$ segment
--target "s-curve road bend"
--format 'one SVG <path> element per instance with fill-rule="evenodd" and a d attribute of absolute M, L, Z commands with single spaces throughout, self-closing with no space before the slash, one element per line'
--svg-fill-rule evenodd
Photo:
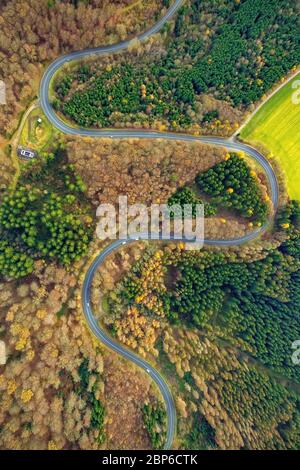
<path fill-rule="evenodd" d="M 74 52 L 60 57 L 47 68 L 41 82 L 40 89 L 40 104 L 49 121 L 61 132 L 67 134 L 93 137 L 97 138 L 106 137 L 118 139 L 126 138 L 149 139 L 160 139 L 193 142 L 197 141 L 211 145 L 221 146 L 231 150 L 243 151 L 263 168 L 267 177 L 275 211 L 278 205 L 278 183 L 274 172 L 268 160 L 257 150 L 247 145 L 231 139 L 224 139 L 216 137 L 197 137 L 192 135 L 167 132 L 159 132 L 142 130 L 92 129 L 73 127 L 62 121 L 56 114 L 50 102 L 49 93 L 51 82 L 54 76 L 65 63 L 95 55 L 99 56 L 116 52 L 127 49 L 132 41 L 124 41 L 118 44 Z M 176 431 L 176 411 L 174 401 L 169 387 L 157 370 L 134 353 L 117 342 L 104 331 L 98 323 L 92 310 L 90 293 L 93 277 L 108 255 L 123 245 L 133 240 L 115 240 L 97 256 L 87 271 L 83 284 L 82 299 L 83 310 L 88 324 L 94 335 L 106 346 L 143 369 L 157 384 L 165 401 L 168 419 L 168 424 L 165 449 L 171 449 Z M 150 29 L 136 38 L 142 42 L 159 31 L 164 25 L 176 12 L 183 3 L 183 0 L 176 0 L 161 19 Z M 268 224 L 243 237 L 229 240 L 203 240 L 206 245 L 229 246 L 239 245 L 255 239 L 267 228 Z M 142 235 L 138 239 L 144 239 Z"/>

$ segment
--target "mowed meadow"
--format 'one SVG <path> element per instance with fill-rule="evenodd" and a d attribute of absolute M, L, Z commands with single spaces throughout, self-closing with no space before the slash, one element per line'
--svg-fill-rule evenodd
<path fill-rule="evenodd" d="M 299 98 L 299 88 L 295 82 L 299 81 L 300 86 L 300 72 L 295 78 L 291 80 L 268 100 L 253 117 L 247 125 L 242 130 L 240 135 L 242 139 L 254 145 L 261 144 L 270 151 L 279 162 L 286 175 L 288 192 L 291 198 L 300 200 L 300 102 L 298 105 L 293 99 L 293 95 L 297 93 Z"/>

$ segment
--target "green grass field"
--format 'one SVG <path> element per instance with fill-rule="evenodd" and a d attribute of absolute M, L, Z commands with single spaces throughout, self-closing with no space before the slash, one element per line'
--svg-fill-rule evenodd
<path fill-rule="evenodd" d="M 297 105 L 292 102 L 292 95 L 297 91 L 291 87 L 296 80 L 300 80 L 300 72 L 294 79 L 290 81 L 266 102 L 240 133 L 240 137 L 244 140 L 253 144 L 262 144 L 279 162 L 286 176 L 289 195 L 291 198 L 300 200 L 300 104 Z"/>
<path fill-rule="evenodd" d="M 40 151 L 47 150 L 47 147 L 52 143 L 54 136 L 55 132 L 51 124 L 47 119 L 40 108 L 36 108 L 31 112 L 26 121 L 22 130 L 20 140 L 20 145 L 34 149 Z M 38 118 L 42 119 L 42 123 L 38 123 Z"/>

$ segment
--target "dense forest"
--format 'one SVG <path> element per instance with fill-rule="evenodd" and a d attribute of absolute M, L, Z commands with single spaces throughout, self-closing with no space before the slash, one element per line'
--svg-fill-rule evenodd
<path fill-rule="evenodd" d="M 242 349 L 249 352 L 265 365 L 275 371 L 300 383 L 299 369 L 292 364 L 291 354 L 291 345 L 300 334 L 299 308 L 300 278 L 300 239 L 298 230 L 300 219 L 300 208 L 298 203 L 292 202 L 281 214 L 277 223 L 285 228 L 285 240 L 257 260 L 250 259 L 245 260 L 239 254 L 226 251 L 174 251 L 167 249 L 147 253 L 120 282 L 113 297 L 108 296 L 109 310 L 115 320 L 113 328 L 118 337 L 127 341 L 126 329 L 130 328 L 131 345 L 153 346 L 162 322 L 166 319 L 175 325 L 184 325 L 202 330 L 213 328 L 220 337 L 237 340 Z"/>
<path fill-rule="evenodd" d="M 221 102 L 226 101 L 233 107 L 244 108 L 257 101 L 277 82 L 299 63 L 300 56 L 297 5 L 295 1 L 271 0 L 244 0 L 236 2 L 220 0 L 215 2 L 192 0 L 180 9 L 176 19 L 173 31 L 165 42 L 164 49 L 152 54 L 139 55 L 137 60 L 118 56 L 107 65 L 99 66 L 84 64 L 75 70 L 62 74 L 56 84 L 56 97 L 53 103 L 55 107 L 81 126 L 107 127 L 111 125 L 134 123 L 153 125 L 160 122 L 172 129 L 183 128 L 196 124 L 203 130 L 228 133 L 234 123 L 220 117 L 218 106 L 206 110 L 199 104 L 199 96 L 207 93 Z"/>
<path fill-rule="evenodd" d="M 92 225 L 93 219 L 89 203 L 84 194 L 86 188 L 80 176 L 74 173 L 74 168 L 66 162 L 64 150 L 58 147 L 53 154 L 47 154 L 43 160 L 34 161 L 27 165 L 20 178 L 17 190 L 9 192 L 2 197 L 0 208 L 0 231 L 1 235 L 0 254 L 0 274 L 11 278 L 22 277 L 32 273 L 34 266 L 34 259 L 52 259 L 66 266 L 79 260 L 86 252 L 93 233 Z"/>
<path fill-rule="evenodd" d="M 196 181 L 199 191 L 210 198 L 209 202 L 203 202 L 191 188 L 187 187 L 178 189 L 169 199 L 168 206 L 178 205 L 183 209 L 184 205 L 191 204 L 193 217 L 196 217 L 196 212 L 197 204 L 204 204 L 204 215 L 208 217 L 216 214 L 218 207 L 224 207 L 235 211 L 244 218 L 249 219 L 249 226 L 261 226 L 266 222 L 268 213 L 268 206 L 267 202 L 270 198 L 267 194 L 264 198 L 258 183 L 256 171 L 252 170 L 243 158 L 236 154 L 227 154 L 224 161 L 214 166 L 210 169 L 200 174 L 196 177 Z M 171 213 L 172 217 L 177 214 Z"/>
<path fill-rule="evenodd" d="M 0 339 L 6 344 L 7 364 L 0 367 L 0 449 L 40 450 L 113 449 L 119 448 L 134 449 L 151 448 L 151 442 L 143 423 L 141 405 L 152 402 L 156 397 L 151 388 L 151 379 L 118 356 L 96 344 L 82 319 L 81 312 L 79 269 L 76 265 L 69 270 L 52 262 L 35 262 L 34 273 L 24 278 L 9 282 L 0 281 Z"/>
<path fill-rule="evenodd" d="M 114 286 L 105 296 L 105 317 L 113 335 L 143 355 L 151 353 L 174 387 L 181 431 L 183 448 L 201 449 L 228 448 L 299 448 L 299 390 L 300 378 L 299 369 L 292 361 L 293 343 L 300 335 L 299 298 L 300 288 L 300 207 L 298 202 L 292 201 L 280 211 L 276 220 L 277 240 L 238 250 L 217 250 L 187 251 L 180 245 L 148 246 Z"/>
<path fill-rule="evenodd" d="M 134 35 L 152 25 L 156 17 L 161 15 L 163 4 L 160 0 L 148 0 L 141 5 L 135 5 L 135 8 L 127 8 L 132 4 L 131 0 L 90 0 L 86 1 L 60 0 L 10 0 L 6 2 L 0 1 L 0 79 L 6 83 L 7 104 L 1 108 L 3 111 L 0 116 L 0 133 L 4 136 L 10 136 L 17 127 L 21 112 L 28 107 L 29 103 L 37 96 L 41 77 L 45 66 L 63 53 L 101 45 L 114 43 Z"/>
<path fill-rule="evenodd" d="M 151 440 L 152 445 L 154 449 L 163 449 L 165 444 L 167 423 L 167 417 L 165 408 L 163 403 L 155 402 L 153 403 L 147 403 L 142 407 L 143 420 L 146 428 Z"/>
<path fill-rule="evenodd" d="M 0 206 L 0 229 L 1 233 L 0 254 L 0 274 L 10 277 L 23 277 L 33 272 L 35 259 L 43 259 L 48 261 L 52 259 L 61 264 L 67 266 L 81 259 L 86 253 L 93 234 L 94 218 L 91 202 L 86 195 L 87 188 L 82 178 L 75 170 L 75 165 L 68 163 L 66 150 L 61 144 L 50 154 L 45 154 L 43 159 L 30 162 L 22 171 L 17 190 L 4 193 Z M 268 207 L 258 182 L 257 176 L 242 157 L 235 154 L 225 154 L 224 160 L 204 172 L 197 173 L 196 181 L 199 191 L 211 199 L 205 202 L 205 217 L 215 216 L 219 208 L 226 208 L 243 217 L 251 228 L 255 225 L 260 226 L 267 221 Z M 194 217 L 197 205 L 203 202 L 193 189 L 185 187 L 177 190 L 168 198 L 168 204 L 183 206 L 191 203 Z M 160 181 L 159 193 L 162 197 L 162 187 Z"/>
<path fill-rule="evenodd" d="M 67 140 L 66 148 L 69 160 L 74 166 L 76 171 L 81 177 L 87 187 L 87 194 L 95 208 L 101 203 L 117 204 L 119 195 L 127 195 L 129 204 L 142 203 L 150 206 L 153 202 L 166 204 L 170 200 L 176 199 L 178 203 L 191 200 L 204 201 L 206 210 L 205 232 L 206 238 L 217 239 L 224 239 L 241 237 L 247 232 L 253 231 L 251 216 L 243 217 L 240 212 L 231 208 L 227 209 L 218 203 L 217 214 L 210 196 L 200 193 L 195 181 L 195 177 L 229 158 L 229 154 L 224 149 L 197 142 L 191 143 L 153 139 L 120 140 L 116 139 L 89 139 L 69 136 Z M 262 202 L 270 206 L 270 202 L 267 202 L 268 188 L 264 173 L 257 167 L 255 178 L 259 191 L 262 195 Z M 253 170 L 248 159 L 242 157 L 249 167 Z"/>

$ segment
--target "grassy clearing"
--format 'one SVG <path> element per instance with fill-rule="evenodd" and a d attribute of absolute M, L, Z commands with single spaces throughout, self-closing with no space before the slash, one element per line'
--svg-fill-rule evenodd
<path fill-rule="evenodd" d="M 300 105 L 293 104 L 292 97 L 296 90 L 291 87 L 295 81 L 300 79 L 300 72 L 294 79 L 289 82 L 270 98 L 253 117 L 241 132 L 241 138 L 253 144 L 261 144 L 271 152 L 269 153 L 276 157 L 286 175 L 288 191 L 291 198 L 300 200 L 300 141 L 299 137 L 300 121 Z"/>
<path fill-rule="evenodd" d="M 20 145 L 34 149 L 38 151 L 42 151 L 46 150 L 50 146 L 53 141 L 55 137 L 56 132 L 51 124 L 47 119 L 40 108 L 36 108 L 31 112 L 26 121 L 22 130 L 20 138 Z"/>
<path fill-rule="evenodd" d="M 138 0 L 134 2 L 126 7 L 125 7 L 121 9 L 121 13 L 125 13 L 137 7 L 141 8 L 143 5 L 143 4 L 142 0 Z"/>

